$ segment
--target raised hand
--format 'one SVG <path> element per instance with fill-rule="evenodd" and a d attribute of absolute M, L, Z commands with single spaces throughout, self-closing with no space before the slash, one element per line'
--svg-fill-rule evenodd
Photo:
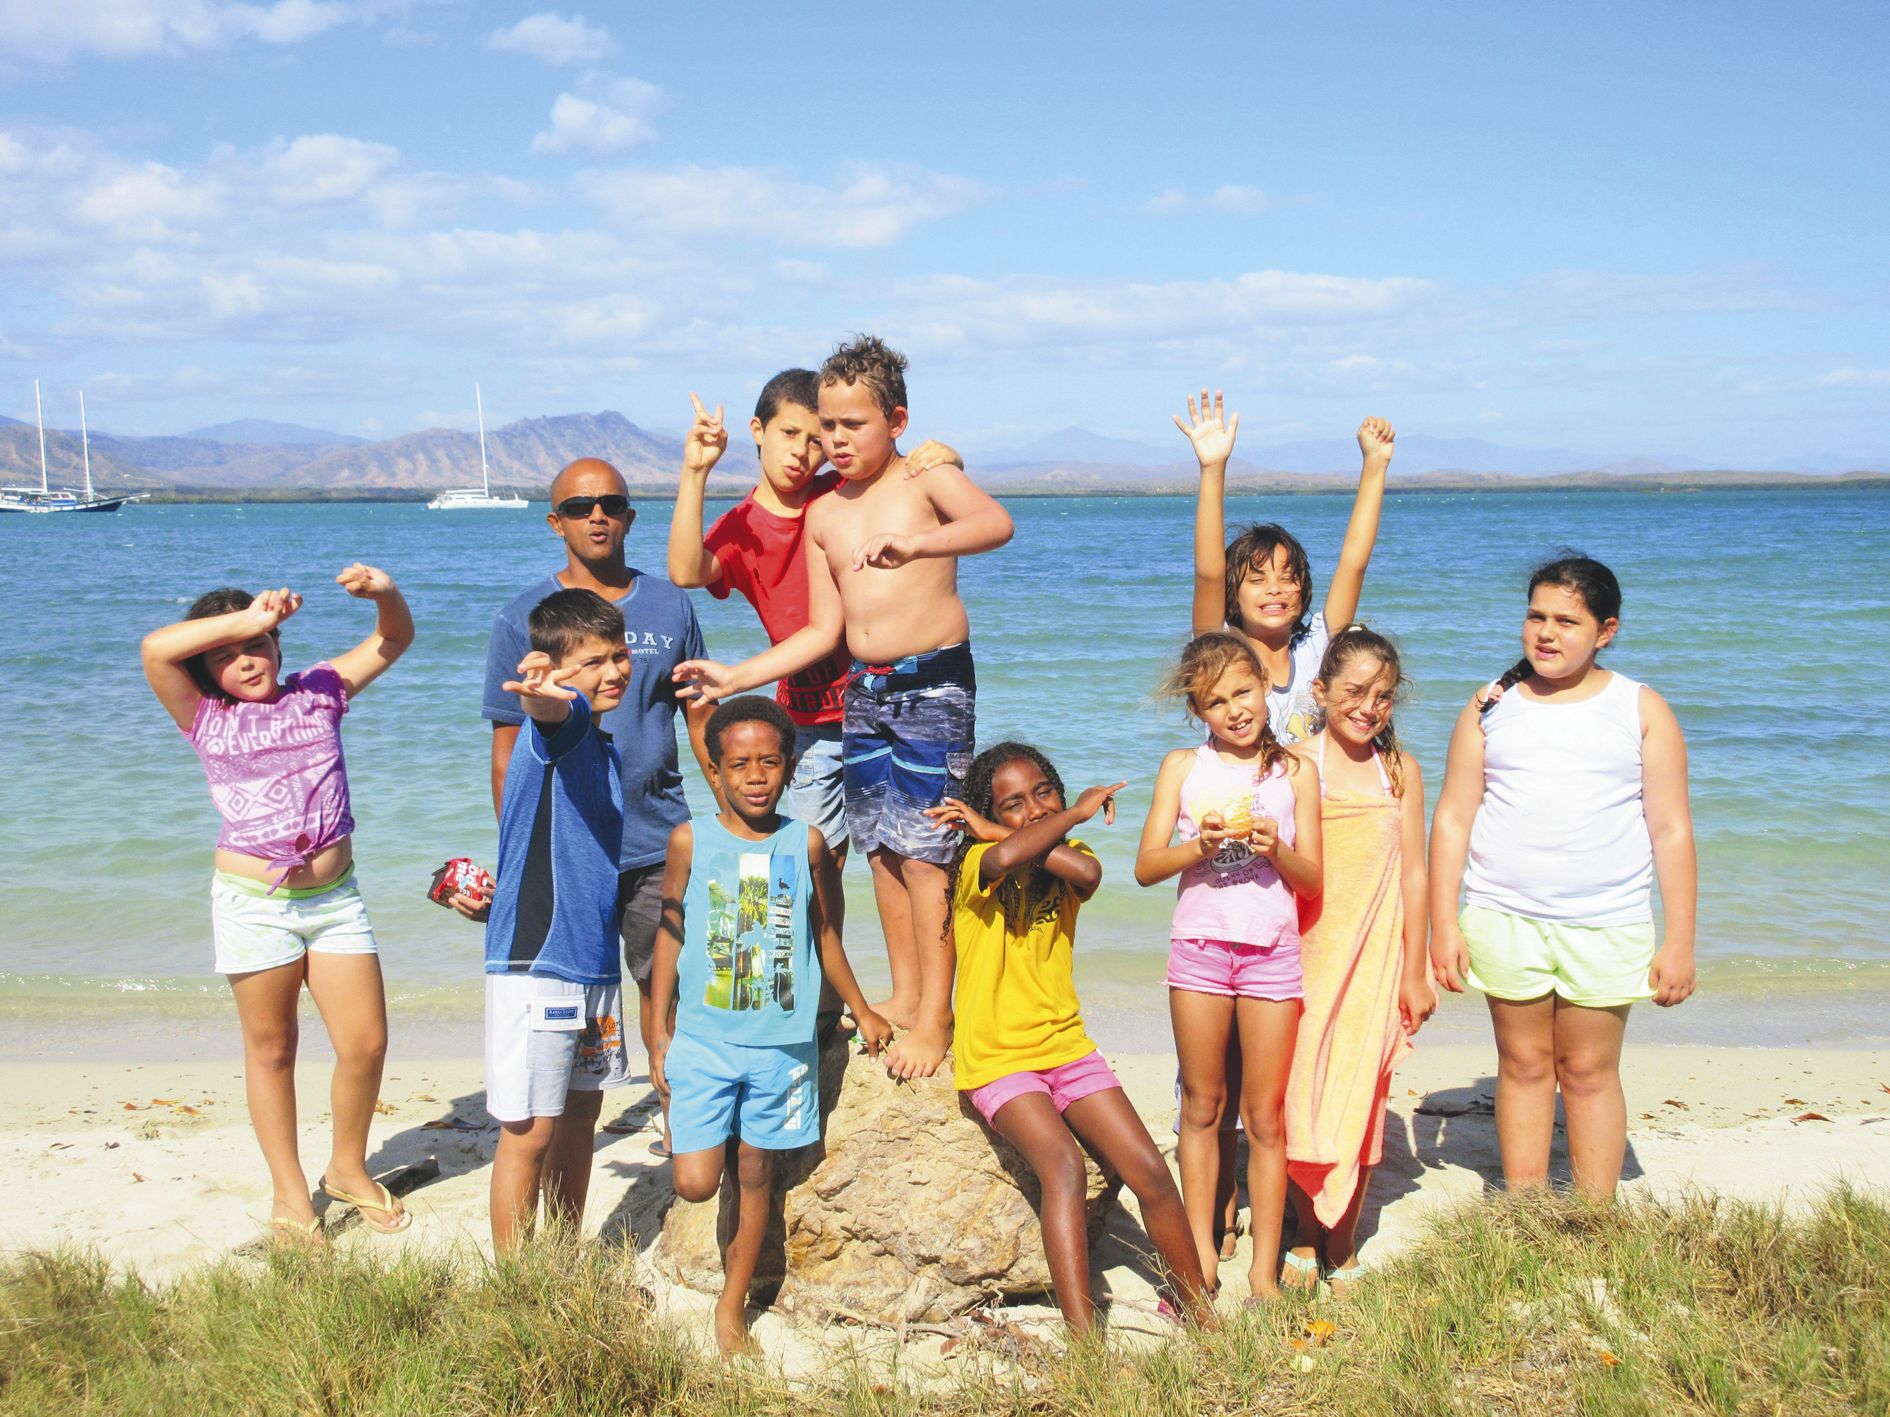
<path fill-rule="evenodd" d="M 1369 417 L 1362 422 L 1357 433 L 1357 439 L 1363 456 L 1367 461 L 1375 460 L 1388 463 L 1392 457 L 1395 432 L 1391 424 L 1382 417 Z"/>
<path fill-rule="evenodd" d="M 904 458 L 903 475 L 907 480 L 915 478 L 931 468 L 949 464 L 963 469 L 964 465 L 961 455 L 950 446 L 934 440 L 926 440 Z"/>
<path fill-rule="evenodd" d="M 671 673 L 679 695 L 698 699 L 704 702 L 714 702 L 736 691 L 732 681 L 732 672 L 728 666 L 709 660 L 689 660 L 677 664 Z"/>
<path fill-rule="evenodd" d="M 1238 411 L 1229 418 L 1225 416 L 1223 394 L 1215 390 L 1210 401 L 1209 391 L 1204 387 L 1199 393 L 1199 406 L 1192 395 L 1187 398 L 1188 420 L 1185 424 L 1179 415 L 1173 415 L 1174 424 L 1189 438 L 1200 466 L 1224 465 L 1230 457 L 1235 444 L 1239 419 Z"/>
<path fill-rule="evenodd" d="M 395 589 L 393 580 L 386 572 L 357 561 L 346 568 L 336 576 L 336 582 L 351 595 L 360 598 L 374 599 Z"/>
<path fill-rule="evenodd" d="M 555 668 L 549 656 L 543 652 L 533 650 L 517 665 L 517 673 L 523 677 L 519 680 L 507 681 L 502 686 L 502 690 L 528 700 L 568 702 L 580 697 L 575 691 L 564 687 L 562 681 L 575 672 L 575 668 Z"/>
<path fill-rule="evenodd" d="M 258 593 L 246 611 L 259 631 L 264 632 L 274 629 L 300 609 L 303 602 L 302 596 L 285 587 L 265 590 Z"/>
<path fill-rule="evenodd" d="M 959 799 L 946 795 L 938 806 L 922 809 L 923 814 L 930 818 L 939 830 L 962 830 L 977 841 L 996 842 L 1005 839 L 1009 834 L 1004 828 L 978 813 Z"/>
<path fill-rule="evenodd" d="M 912 539 L 896 533 L 882 533 L 871 538 L 857 547 L 852 558 L 852 568 L 859 572 L 869 566 L 888 569 L 898 568 L 917 558 L 919 553 Z"/>
<path fill-rule="evenodd" d="M 1094 786 L 1084 790 L 1073 805 L 1079 822 L 1089 821 L 1101 810 L 1106 825 L 1114 823 L 1116 807 L 1115 795 L 1128 785 L 1125 780 L 1108 787 Z"/>
<path fill-rule="evenodd" d="M 690 397 L 695 413 L 694 422 L 685 439 L 684 450 L 684 472 L 705 476 L 719 460 L 728 445 L 728 434 L 724 420 L 724 407 L 718 403 L 712 416 L 695 393 L 691 392 Z"/>

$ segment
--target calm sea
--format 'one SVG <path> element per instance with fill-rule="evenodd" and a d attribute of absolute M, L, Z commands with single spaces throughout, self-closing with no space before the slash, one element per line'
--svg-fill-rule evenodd
<path fill-rule="evenodd" d="M 431 870 L 449 854 L 491 861 L 496 843 L 487 786 L 489 728 L 479 716 L 482 655 L 494 610 L 563 560 L 542 511 L 435 513 L 416 505 L 133 507 L 116 516 L 0 519 L 0 663 L 6 766 L 0 784 L 0 865 L 7 887 L 0 941 L 0 1001 L 146 999 L 223 992 L 210 970 L 206 890 L 217 823 L 195 758 L 143 684 L 137 640 L 213 585 L 292 585 L 308 602 L 283 633 L 290 668 L 339 651 L 368 632 L 373 610 L 335 588 L 332 575 L 355 558 L 388 568 L 408 593 L 420 629 L 417 644 L 345 720 L 360 869 L 396 1004 L 472 1000 L 480 965 L 480 932 L 422 898 Z M 1555 547 L 1574 545 L 1610 563 L 1625 587 L 1624 630 L 1605 662 L 1663 692 L 1687 732 L 1702 875 L 1700 937 L 1703 980 L 1720 991 L 1827 991 L 1881 1000 L 1890 984 L 1884 923 L 1890 911 L 1890 600 L 1883 591 L 1890 496 L 1865 490 L 1675 494 L 1547 493 L 1391 496 L 1361 613 L 1400 640 L 1414 691 L 1397 720 L 1435 795 L 1451 720 L 1469 691 L 1515 659 L 1527 569 Z M 1162 1009 L 1159 983 L 1172 888 L 1137 889 L 1129 867 L 1154 771 L 1165 749 L 1195 740 L 1188 726 L 1149 694 L 1188 627 L 1191 503 L 1185 499 L 1016 499 L 1013 544 L 962 568 L 979 669 L 979 738 L 1026 737 L 1046 748 L 1071 786 L 1129 778 L 1121 820 L 1090 833 L 1106 864 L 1105 887 L 1083 915 L 1081 980 L 1092 1007 Z M 1322 597 L 1349 507 L 1345 497 L 1271 498 L 1264 507 L 1307 543 Z M 695 597 L 712 654 L 735 660 L 764 643 L 747 605 Z M 849 942 L 868 979 L 884 974 L 865 873 L 851 869 Z M 661 572 L 669 507 L 644 502 L 629 541 L 632 563 Z M 1240 498 L 1229 515 L 1259 516 L 1260 500 Z M 707 801 L 690 769 L 692 802 Z"/>

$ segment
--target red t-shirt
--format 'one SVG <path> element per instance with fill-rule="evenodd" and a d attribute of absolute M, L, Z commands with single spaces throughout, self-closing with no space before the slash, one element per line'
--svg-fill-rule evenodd
<path fill-rule="evenodd" d="M 836 473 L 818 475 L 801 518 L 783 518 L 760 507 L 751 494 L 716 520 L 705 536 L 705 546 L 716 556 L 724 573 L 705 587 L 718 599 L 726 599 L 731 589 L 739 591 L 754 607 L 772 643 L 778 643 L 806 626 L 808 619 L 807 574 L 803 546 L 805 512 L 815 499 L 839 485 Z M 843 646 L 830 655 L 778 683 L 776 699 L 795 722 L 808 725 L 837 723 L 842 720 L 844 691 L 852 660 Z"/>

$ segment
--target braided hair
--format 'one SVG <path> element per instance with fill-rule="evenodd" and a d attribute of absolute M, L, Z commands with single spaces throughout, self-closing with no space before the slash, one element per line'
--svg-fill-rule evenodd
<path fill-rule="evenodd" d="M 1037 766 L 1062 800 L 1067 797 L 1062 779 L 1045 754 L 1032 745 L 1008 739 L 984 750 L 975 757 L 967 771 L 962 799 L 971 810 L 994 821 L 993 784 L 997 771 L 1012 761 L 1024 759 Z M 1009 874 L 993 890 L 1009 930 L 1020 934 L 1028 928 L 1039 901 L 1047 888 L 1061 889 L 1061 882 L 1036 862 L 1026 868 Z M 966 831 L 950 866 L 947 900 L 955 903 L 963 864 L 977 838 Z M 952 915 L 948 910 L 946 930 L 952 930 Z"/>
<path fill-rule="evenodd" d="M 1208 692 L 1229 668 L 1242 664 L 1249 668 L 1261 687 L 1263 702 L 1258 706 L 1260 759 L 1258 777 L 1265 778 L 1277 763 L 1284 765 L 1287 752 L 1272 730 L 1264 700 L 1269 677 L 1248 639 L 1229 631 L 1212 631 L 1192 639 L 1184 649 L 1175 668 L 1157 688 L 1158 696 L 1183 702 L 1191 715 L 1199 719 L 1194 705 L 1199 696 Z"/>
<path fill-rule="evenodd" d="M 1394 702 L 1405 697 L 1411 683 L 1404 677 L 1398 652 L 1392 640 L 1356 621 L 1333 636 L 1325 649 L 1316 676 L 1328 693 L 1335 678 L 1347 663 L 1360 656 L 1370 657 L 1389 669 L 1393 677 Z M 1371 741 L 1383 762 L 1393 797 L 1402 797 L 1402 752 L 1397 739 L 1392 715 L 1388 714 L 1384 724 Z"/>
<path fill-rule="evenodd" d="M 1619 621 L 1622 597 L 1618 580 L 1607 565 L 1565 547 L 1558 557 L 1537 567 L 1528 582 L 1529 597 L 1539 587 L 1545 585 L 1570 591 L 1579 597 L 1598 622 Z M 1529 677 L 1534 671 L 1525 655 L 1495 681 L 1497 689 L 1505 691 Z M 1486 714 L 1497 700 L 1492 694 L 1478 711 Z"/>

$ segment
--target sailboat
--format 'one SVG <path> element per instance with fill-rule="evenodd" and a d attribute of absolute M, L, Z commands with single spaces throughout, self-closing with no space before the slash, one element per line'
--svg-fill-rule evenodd
<path fill-rule="evenodd" d="M 89 466 L 89 431 L 87 426 L 83 391 L 80 395 L 84 481 L 83 493 L 69 488 L 53 489 L 49 484 L 40 389 L 39 381 L 35 380 L 35 399 L 38 430 L 41 483 L 37 489 L 28 487 L 0 487 L 0 512 L 52 513 L 61 512 L 115 512 L 128 502 L 136 500 L 135 495 L 100 496 L 95 492 Z"/>
<path fill-rule="evenodd" d="M 523 509 L 529 504 L 521 497 L 494 497 L 491 493 L 483 420 L 483 406 L 480 388 L 476 383 L 475 392 L 478 421 L 482 483 L 480 489 L 451 489 L 443 491 L 426 504 L 429 510 L 481 509 Z"/>

